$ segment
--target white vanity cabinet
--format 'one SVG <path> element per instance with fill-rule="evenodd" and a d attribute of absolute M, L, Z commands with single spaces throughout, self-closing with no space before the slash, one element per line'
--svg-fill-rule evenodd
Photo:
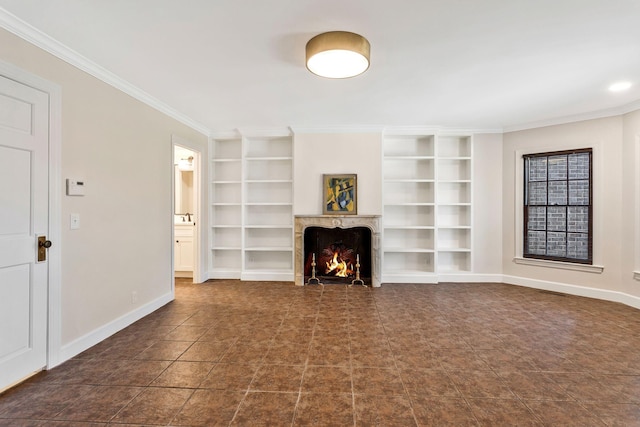
<path fill-rule="evenodd" d="M 174 244 L 174 261 L 175 277 L 193 277 L 194 259 L 194 226 L 192 222 L 187 224 L 176 224 L 174 232 L 175 241 Z"/>

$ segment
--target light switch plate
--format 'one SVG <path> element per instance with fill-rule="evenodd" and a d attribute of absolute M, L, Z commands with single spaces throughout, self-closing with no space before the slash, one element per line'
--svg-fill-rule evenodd
<path fill-rule="evenodd" d="M 80 227 L 80 215 L 76 213 L 72 213 L 71 215 L 70 213 L 70 229 L 72 230 L 79 229 Z"/>

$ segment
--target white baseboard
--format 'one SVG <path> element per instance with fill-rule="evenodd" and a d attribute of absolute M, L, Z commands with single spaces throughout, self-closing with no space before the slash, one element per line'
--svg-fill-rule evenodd
<path fill-rule="evenodd" d="M 502 283 L 510 284 L 532 288 L 557 292 L 573 295 L 621 303 L 635 308 L 640 309 L 640 297 L 639 297 L 616 291 L 600 289 L 568 284 L 507 275 L 503 275 Z"/>
<path fill-rule="evenodd" d="M 294 272 L 278 272 L 272 271 L 248 272 L 246 271 L 241 273 L 241 280 L 246 281 L 279 281 L 294 282 Z"/>
<path fill-rule="evenodd" d="M 235 280 L 240 279 L 241 274 L 239 270 L 211 270 L 207 272 L 207 280 L 212 279 L 233 279 Z"/>
<path fill-rule="evenodd" d="M 70 359 L 121 330 L 154 311 L 170 302 L 174 299 L 173 293 L 168 293 L 110 322 L 87 334 L 61 347 L 59 362 L 58 364 Z M 55 366 L 48 366 L 48 370 Z"/>
<path fill-rule="evenodd" d="M 445 274 L 438 274 L 437 277 L 438 282 L 473 283 L 502 283 L 504 277 L 500 274 L 486 274 L 464 273 L 449 273 Z"/>

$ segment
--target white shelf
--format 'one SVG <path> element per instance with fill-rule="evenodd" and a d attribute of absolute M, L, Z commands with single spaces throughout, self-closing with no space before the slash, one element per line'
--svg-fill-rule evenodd
<path fill-rule="evenodd" d="M 390 206 L 388 207 L 397 206 L 435 206 L 435 203 L 428 202 L 428 203 L 413 202 L 409 202 L 407 203 L 385 203 L 384 206 Z"/>
<path fill-rule="evenodd" d="M 435 270 L 434 259 L 436 254 L 429 252 L 386 252 L 385 249 L 383 256 L 383 270 L 385 273 L 394 271 L 399 272 L 409 272 L 407 271 L 426 273 L 433 273 Z"/>
<path fill-rule="evenodd" d="M 242 177 L 241 171 L 242 171 L 240 162 L 223 162 L 221 163 L 214 163 L 212 166 L 212 181 L 217 182 L 226 182 L 241 181 Z"/>
<path fill-rule="evenodd" d="M 241 159 L 242 155 L 242 140 L 238 137 L 233 138 L 221 138 L 212 140 L 211 149 L 212 157 L 215 161 L 215 159 Z"/>
<path fill-rule="evenodd" d="M 293 271 L 293 266 L 292 249 L 279 249 L 281 248 L 267 251 L 253 250 L 245 251 L 245 269 L 249 270 L 282 271 Z"/>
<path fill-rule="evenodd" d="M 241 251 L 240 249 L 212 249 L 212 253 L 213 259 L 212 269 L 217 271 L 234 272 L 239 272 L 241 268 L 241 259 L 240 255 Z"/>
<path fill-rule="evenodd" d="M 385 253 L 433 253 L 436 251 L 433 249 L 414 248 L 406 247 L 386 247 L 384 250 Z"/>
<path fill-rule="evenodd" d="M 292 161 L 293 157 L 289 156 L 287 157 L 246 157 L 246 161 L 248 162 L 255 161 Z"/>
<path fill-rule="evenodd" d="M 254 247 L 245 247 L 245 252 L 259 252 L 270 251 L 268 252 L 275 251 L 288 251 L 286 252 L 293 250 L 292 246 L 285 247 L 277 246 L 256 246 Z"/>
<path fill-rule="evenodd" d="M 264 137 L 247 137 L 245 140 L 245 159 L 282 158 L 293 159 L 293 151 L 292 136 L 266 136 Z"/>
<path fill-rule="evenodd" d="M 288 203 L 264 202 L 248 202 L 244 204 L 246 205 L 244 206 L 292 206 L 292 203 Z"/>
<path fill-rule="evenodd" d="M 385 158 L 405 157 L 429 158 L 433 158 L 435 151 L 434 135 L 386 135 L 384 139 L 383 150 Z"/>
<path fill-rule="evenodd" d="M 215 158 L 210 160 L 213 162 L 216 163 L 237 162 L 241 162 L 241 159 L 239 158 Z"/>
<path fill-rule="evenodd" d="M 248 183 L 250 183 L 248 184 L 255 183 L 267 184 L 272 183 L 287 183 L 291 184 L 293 181 L 290 179 L 248 179 L 243 182 Z"/>
<path fill-rule="evenodd" d="M 292 159 L 286 159 L 270 160 L 262 159 L 247 159 L 245 171 L 245 182 L 260 181 L 272 181 L 276 182 L 292 180 Z"/>
<path fill-rule="evenodd" d="M 435 172 L 434 160 L 430 159 L 404 160 L 396 159 L 384 159 L 384 180 L 433 180 Z"/>
<path fill-rule="evenodd" d="M 436 228 L 433 226 L 425 226 L 405 225 L 401 225 L 393 226 L 395 225 L 390 225 L 388 226 L 384 226 L 385 230 L 433 230 Z"/>
<path fill-rule="evenodd" d="M 472 157 L 471 136 L 455 136 L 441 135 L 437 137 L 437 154 L 439 158 L 447 159 L 454 158 L 460 158 L 467 159 Z"/>
<path fill-rule="evenodd" d="M 442 251 L 438 253 L 438 271 L 443 273 L 462 272 L 470 272 L 471 256 L 470 252 Z"/>
<path fill-rule="evenodd" d="M 390 178 L 392 179 L 385 179 L 385 182 L 390 183 L 434 183 L 437 181 L 434 179 L 396 179 Z"/>

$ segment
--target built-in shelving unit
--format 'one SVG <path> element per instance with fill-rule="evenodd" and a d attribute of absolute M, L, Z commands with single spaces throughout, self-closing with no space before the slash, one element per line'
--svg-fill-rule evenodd
<path fill-rule="evenodd" d="M 471 225 L 472 189 L 472 140 L 470 136 L 447 135 L 440 135 L 436 137 L 437 167 L 437 270 L 438 274 L 455 273 L 469 273 L 472 269 L 472 229 Z"/>
<path fill-rule="evenodd" d="M 383 282 L 407 282 L 436 283 L 442 274 L 471 272 L 471 209 L 472 145 L 470 136 L 454 136 L 433 134 L 419 134 L 385 135 L 383 142 L 383 174 Z"/>
<path fill-rule="evenodd" d="M 382 268 L 383 282 L 409 282 L 422 281 L 435 274 L 435 184 L 435 139 L 433 135 L 416 136 L 411 135 L 385 136 L 383 144 L 383 264 Z"/>
<path fill-rule="evenodd" d="M 293 280 L 293 144 L 291 135 L 281 136 L 249 136 L 244 139 L 244 163 L 245 169 L 244 180 L 245 190 L 243 279 L 256 280 Z"/>
<path fill-rule="evenodd" d="M 211 140 L 211 173 L 210 194 L 211 206 L 210 210 L 212 271 L 214 277 L 225 278 L 239 277 L 241 270 L 242 234 L 242 140 L 239 136 L 216 139 Z"/>
<path fill-rule="evenodd" d="M 232 138 L 212 138 L 212 203 L 211 207 L 212 241 L 211 275 L 216 278 L 240 278 L 244 280 L 293 280 L 293 142 L 291 134 L 243 135 Z"/>

